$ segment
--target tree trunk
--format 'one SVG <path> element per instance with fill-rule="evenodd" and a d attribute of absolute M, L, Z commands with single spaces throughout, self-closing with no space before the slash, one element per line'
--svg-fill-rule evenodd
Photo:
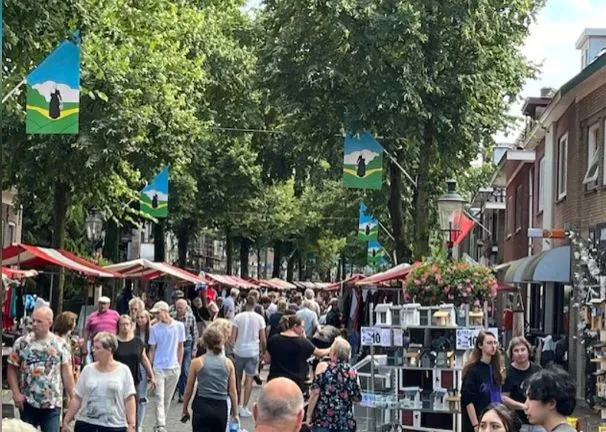
<path fill-rule="evenodd" d="M 414 253 L 415 259 L 419 260 L 429 255 L 429 220 L 430 182 L 429 173 L 431 160 L 435 152 L 435 147 L 433 126 L 430 122 L 426 122 L 424 130 L 424 144 L 422 149 L 419 153 L 419 162 L 416 193 L 415 200 L 415 230 Z"/>
<path fill-rule="evenodd" d="M 295 258 L 296 260 L 295 254 L 292 254 L 289 258 L 287 264 L 287 275 L 286 277 L 288 282 L 292 282 L 294 278 L 294 270 Z"/>
<path fill-rule="evenodd" d="M 231 275 L 233 271 L 233 238 L 231 234 L 231 229 L 228 227 L 226 230 L 226 274 Z"/>
<path fill-rule="evenodd" d="M 280 241 L 276 241 L 275 240 L 273 249 L 274 251 L 273 262 L 272 277 L 275 278 L 280 278 L 281 263 L 282 253 L 282 245 Z"/>
<path fill-rule="evenodd" d="M 166 260 L 165 241 L 165 219 L 158 219 L 158 222 L 154 224 L 153 228 L 154 236 L 154 261 L 159 262 L 163 262 Z"/>
<path fill-rule="evenodd" d="M 403 183 L 402 173 L 395 163 L 391 162 L 389 170 L 390 180 L 390 189 L 389 208 L 391 219 L 391 223 L 392 233 L 395 239 L 395 249 L 398 262 L 409 262 L 411 259 L 411 253 L 406 243 L 404 229 L 404 219 L 402 197 L 402 191 Z"/>
<path fill-rule="evenodd" d="M 347 278 L 348 276 L 346 273 L 346 258 L 345 253 L 342 253 L 341 258 L 341 269 L 342 279 L 339 280 L 343 280 Z"/>
<path fill-rule="evenodd" d="M 178 266 L 182 268 L 186 268 L 187 264 L 187 254 L 189 247 L 190 240 L 190 236 L 189 231 L 184 229 L 179 230 L 177 235 L 178 249 Z"/>
<path fill-rule="evenodd" d="M 295 254 L 297 255 L 298 271 L 299 274 L 298 279 L 301 281 L 305 280 L 310 279 L 307 275 L 307 268 L 312 266 L 310 266 L 308 262 L 304 264 L 303 259 L 300 253 L 298 252 Z"/>
<path fill-rule="evenodd" d="M 240 277 L 245 278 L 249 277 L 249 257 L 251 242 L 247 237 L 242 237 L 240 243 Z"/>
<path fill-rule="evenodd" d="M 114 263 L 120 262 L 119 251 L 120 229 L 117 224 L 114 220 L 110 219 L 105 224 L 105 240 L 104 240 L 102 253 L 103 257 L 109 260 Z"/>
<path fill-rule="evenodd" d="M 55 184 L 53 206 L 53 247 L 58 248 L 64 248 L 65 239 L 66 221 L 67 211 L 69 203 L 69 197 L 68 186 L 60 182 Z M 50 288 L 53 290 L 53 298 L 52 307 L 56 315 L 60 314 L 63 310 L 65 274 L 65 269 L 60 266 L 58 276 L 55 280 L 55 286 Z"/>

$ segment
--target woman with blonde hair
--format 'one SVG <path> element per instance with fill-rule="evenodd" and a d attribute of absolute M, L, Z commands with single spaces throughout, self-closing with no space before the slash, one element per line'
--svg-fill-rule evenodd
<path fill-rule="evenodd" d="M 529 378 L 541 369 L 540 366 L 530 361 L 530 354 L 531 348 L 529 342 L 523 337 L 514 337 L 510 342 L 508 349 L 508 356 L 512 363 L 508 366 L 507 375 L 503 387 L 503 400 L 504 404 L 516 412 L 522 423 L 521 432 L 538 432 L 543 431 L 543 427 L 531 425 L 525 412 L 526 392 L 525 384 Z"/>
<path fill-rule="evenodd" d="M 330 431 L 355 432 L 357 426 L 353 411 L 353 403 L 361 401 L 361 391 L 357 371 L 350 366 L 351 346 L 343 337 L 336 337 L 330 349 L 328 361 L 320 362 L 316 368 L 314 381 L 312 385 L 307 414 L 306 424 L 314 430 Z"/>
<path fill-rule="evenodd" d="M 501 386 L 504 380 L 504 370 L 502 357 L 498 347 L 498 343 L 495 335 L 488 331 L 482 330 L 478 335 L 472 352 L 464 367 L 462 374 L 463 379 L 461 392 L 463 417 L 462 424 L 462 432 L 477 432 L 479 425 L 479 416 L 490 403 L 502 403 L 501 392 Z"/>
<path fill-rule="evenodd" d="M 231 343 L 232 323 L 228 319 L 222 318 L 217 318 L 216 320 L 211 322 L 206 329 L 214 328 L 221 333 L 223 337 L 223 344 L 226 356 L 229 358 L 233 358 L 233 347 Z M 201 337 L 198 344 L 198 355 L 204 354 L 205 350 L 204 343 Z"/>

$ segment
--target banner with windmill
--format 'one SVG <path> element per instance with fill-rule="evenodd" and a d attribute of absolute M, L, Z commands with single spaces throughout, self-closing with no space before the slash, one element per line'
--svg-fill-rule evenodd
<path fill-rule="evenodd" d="M 168 166 L 162 169 L 144 189 L 140 192 L 140 210 L 155 218 L 166 218 L 168 215 L 169 180 L 169 170 Z"/>
<path fill-rule="evenodd" d="M 344 186 L 349 188 L 370 189 L 381 189 L 382 185 L 383 163 L 383 148 L 369 132 L 362 132 L 356 135 L 348 135 L 345 137 L 344 150 L 344 157 L 343 180 Z"/>

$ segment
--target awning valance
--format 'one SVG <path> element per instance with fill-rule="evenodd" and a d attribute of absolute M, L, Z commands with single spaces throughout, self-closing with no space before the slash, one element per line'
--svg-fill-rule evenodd
<path fill-rule="evenodd" d="M 38 275 L 38 272 L 35 270 L 19 270 L 6 267 L 2 267 L 2 279 L 21 280 L 21 279 L 34 277 Z"/>
<path fill-rule="evenodd" d="M 107 278 L 119 278 L 124 277 L 119 273 L 105 269 L 70 252 L 60 249 L 55 249 L 22 244 L 15 244 L 3 249 L 3 264 L 8 266 L 31 267 L 38 267 L 48 265 L 56 265 L 89 276 Z"/>
<path fill-rule="evenodd" d="M 555 282 L 560 283 L 570 283 L 571 250 L 569 246 L 562 246 L 547 250 L 539 254 L 513 261 L 505 273 L 504 282 L 509 283 Z"/>
<path fill-rule="evenodd" d="M 154 262 L 144 259 L 137 259 L 129 261 L 111 265 L 104 267 L 106 269 L 118 272 L 128 278 L 152 280 L 165 275 L 196 284 L 205 282 L 201 278 L 194 274 L 187 271 L 164 262 Z"/>

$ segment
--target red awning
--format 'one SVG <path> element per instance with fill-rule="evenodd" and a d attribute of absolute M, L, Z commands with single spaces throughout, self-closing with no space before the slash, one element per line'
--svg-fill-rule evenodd
<path fill-rule="evenodd" d="M 253 282 L 248 281 L 237 276 L 221 275 L 209 273 L 205 273 L 206 281 L 211 285 L 217 285 L 217 284 L 235 288 L 247 289 L 258 288 L 258 286 Z"/>
<path fill-rule="evenodd" d="M 2 267 L 2 279 L 20 280 L 21 279 L 33 277 L 37 276 L 38 272 L 35 270 L 21 270 L 13 269 L 6 267 Z"/>
<path fill-rule="evenodd" d="M 125 262 L 106 266 L 105 269 L 117 272 L 128 278 L 151 280 L 166 275 L 195 284 L 204 282 L 199 276 L 177 267 L 164 262 L 154 262 L 144 259 L 138 259 Z"/>
<path fill-rule="evenodd" d="M 22 244 L 15 244 L 3 249 L 3 264 L 10 266 L 38 267 L 48 265 L 55 265 L 89 276 L 108 278 L 121 278 L 122 274 L 109 270 L 107 270 L 70 252 L 60 249 L 55 249 Z"/>
<path fill-rule="evenodd" d="M 326 291 L 337 291 L 340 289 L 341 285 L 346 285 L 354 283 L 366 277 L 362 274 L 354 274 L 342 281 L 332 283 L 325 288 L 323 289 Z"/>
<path fill-rule="evenodd" d="M 393 268 L 384 272 L 378 273 L 369 277 L 360 280 L 356 282 L 356 286 L 367 285 L 380 285 L 388 282 L 400 280 L 405 280 L 410 272 L 417 266 L 415 265 L 405 264 L 401 264 Z"/>

